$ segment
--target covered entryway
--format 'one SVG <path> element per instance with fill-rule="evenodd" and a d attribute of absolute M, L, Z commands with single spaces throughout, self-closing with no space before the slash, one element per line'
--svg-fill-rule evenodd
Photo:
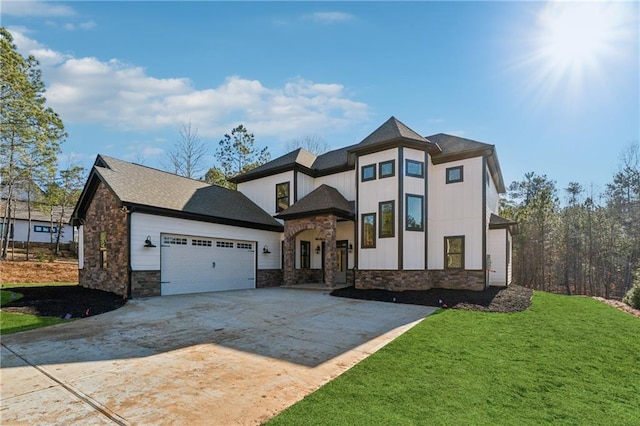
<path fill-rule="evenodd" d="M 169 234 L 162 234 L 161 241 L 161 295 L 169 295 L 243 289 L 255 288 L 256 268 L 256 242 Z"/>

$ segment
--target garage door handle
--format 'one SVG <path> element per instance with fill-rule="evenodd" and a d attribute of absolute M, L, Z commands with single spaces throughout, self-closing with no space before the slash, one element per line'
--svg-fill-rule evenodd
<path fill-rule="evenodd" d="M 215 268 L 216 266 L 216 262 L 212 262 L 212 268 Z"/>

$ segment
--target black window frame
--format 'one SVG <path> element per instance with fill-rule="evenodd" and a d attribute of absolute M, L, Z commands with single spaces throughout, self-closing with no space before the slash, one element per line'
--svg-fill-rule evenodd
<path fill-rule="evenodd" d="M 454 270 L 465 270 L 465 235 L 457 235 L 455 236 L 444 236 L 444 268 Z M 452 240 L 455 239 L 461 239 L 461 252 L 457 252 L 449 253 L 448 250 L 448 240 Z M 460 259 L 461 267 L 452 267 L 448 266 L 449 262 L 447 257 L 451 255 L 459 255 Z"/>
<path fill-rule="evenodd" d="M 300 240 L 300 269 L 310 269 L 311 265 L 311 241 L 304 241 Z"/>
<path fill-rule="evenodd" d="M 361 248 L 365 249 L 370 248 L 376 248 L 376 213 L 365 213 L 361 215 Z M 373 233 L 372 244 L 365 244 L 365 217 L 370 216 L 373 218 L 373 223 L 371 228 Z"/>
<path fill-rule="evenodd" d="M 394 177 L 396 173 L 395 172 L 396 168 L 395 167 L 395 160 L 387 160 L 389 161 L 385 161 L 378 163 L 378 173 L 379 179 Z M 383 166 L 388 164 L 391 164 L 391 173 L 389 174 L 383 174 Z"/>
<path fill-rule="evenodd" d="M 370 164 L 362 166 L 361 169 L 361 182 L 363 182 L 372 181 L 377 179 L 376 172 L 376 164 L 374 163 L 375 164 Z M 369 168 L 373 171 L 373 176 L 369 178 L 365 178 L 365 169 L 369 169 Z"/>
<path fill-rule="evenodd" d="M 405 161 L 405 167 L 406 173 L 405 171 L 406 176 L 420 178 L 424 178 L 424 162 L 415 160 L 407 159 Z M 420 167 L 421 172 L 419 174 L 409 172 L 410 168 L 409 166 L 410 164 L 415 165 L 419 165 Z"/>
<path fill-rule="evenodd" d="M 379 217 L 378 230 L 378 238 L 391 238 L 395 237 L 395 227 L 396 229 L 395 220 L 395 200 L 390 200 L 379 202 L 378 213 Z M 390 234 L 384 231 L 384 221 L 383 206 L 391 204 L 391 230 Z"/>
<path fill-rule="evenodd" d="M 277 183 L 275 187 L 275 194 L 276 200 L 275 199 L 276 214 L 283 211 L 290 206 L 290 181 L 285 182 Z M 286 196 L 279 196 L 278 188 L 282 186 L 286 186 Z M 287 207 L 280 207 L 280 201 L 286 199 Z"/>
<path fill-rule="evenodd" d="M 406 208 L 405 215 L 405 230 L 410 231 L 424 232 L 425 222 L 425 204 L 423 195 L 413 194 L 405 194 L 405 204 Z M 419 199 L 421 203 L 421 222 L 419 227 L 410 225 L 409 216 L 409 210 L 410 212 L 409 203 L 409 199 Z"/>
<path fill-rule="evenodd" d="M 461 165 L 459 166 L 458 166 L 446 168 L 446 184 L 456 183 L 463 182 L 464 180 L 463 166 Z M 450 172 L 454 171 L 455 170 L 459 170 L 460 175 L 458 179 L 451 179 L 450 176 Z"/>

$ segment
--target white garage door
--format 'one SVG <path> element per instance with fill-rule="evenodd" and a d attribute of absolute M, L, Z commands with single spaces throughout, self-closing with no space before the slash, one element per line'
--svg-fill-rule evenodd
<path fill-rule="evenodd" d="M 161 238 L 161 295 L 167 295 L 255 288 L 255 242 L 179 235 L 163 234 Z"/>

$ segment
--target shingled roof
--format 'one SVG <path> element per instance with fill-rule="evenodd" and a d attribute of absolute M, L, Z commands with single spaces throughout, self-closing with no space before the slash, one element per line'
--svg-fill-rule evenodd
<path fill-rule="evenodd" d="M 518 223 L 517 221 L 513 221 L 497 215 L 492 213 L 490 216 L 489 229 L 503 229 L 507 228 L 511 230 L 512 235 L 517 235 L 519 230 Z"/>
<path fill-rule="evenodd" d="M 282 225 L 265 212 L 242 193 L 144 166 L 127 162 L 99 154 L 72 217 L 74 221 L 82 220 L 99 182 L 107 186 L 122 205 L 127 207 L 131 210 L 219 223 L 232 224 L 253 228 L 281 231 Z"/>
<path fill-rule="evenodd" d="M 427 150 L 432 154 L 439 153 L 440 149 L 437 145 L 426 138 L 420 135 L 392 116 L 384 123 L 359 143 L 353 147 L 350 151 L 357 152 L 366 152 L 374 150 L 387 145 L 402 142 L 406 145 Z"/>
<path fill-rule="evenodd" d="M 323 184 L 285 210 L 280 213 L 276 217 L 287 220 L 321 214 L 334 214 L 339 217 L 347 219 L 352 219 L 355 214 L 355 206 L 353 202 L 348 202 L 336 188 Z"/>

